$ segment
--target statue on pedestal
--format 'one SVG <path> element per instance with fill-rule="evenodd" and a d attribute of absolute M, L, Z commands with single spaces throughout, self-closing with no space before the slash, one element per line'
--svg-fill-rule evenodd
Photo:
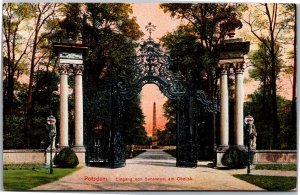
<path fill-rule="evenodd" d="M 256 149 L 256 142 L 257 134 L 256 129 L 254 124 L 250 125 L 253 127 L 251 127 L 250 136 L 250 145 L 251 149 Z"/>

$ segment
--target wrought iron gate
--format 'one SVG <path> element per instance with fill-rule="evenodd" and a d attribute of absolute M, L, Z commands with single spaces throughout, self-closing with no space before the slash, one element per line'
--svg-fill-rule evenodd
<path fill-rule="evenodd" d="M 129 81 L 127 73 L 118 75 L 118 81 L 110 96 L 110 109 L 108 125 L 108 132 L 104 137 L 109 140 L 103 143 L 109 152 L 109 154 L 104 158 L 107 166 L 114 168 L 125 166 L 125 147 L 122 132 L 122 125 L 118 120 L 121 116 L 124 102 L 132 99 L 138 95 L 145 84 L 156 84 L 165 96 L 177 102 L 177 112 L 176 116 L 177 130 L 177 151 L 176 166 L 181 167 L 197 167 L 197 148 L 195 144 L 196 135 L 195 134 L 197 126 L 195 123 L 195 110 L 197 110 L 197 104 L 199 103 L 209 112 L 213 112 L 217 110 L 215 103 L 207 99 L 204 91 L 187 89 L 187 87 L 182 84 L 184 79 L 180 72 L 173 72 L 169 70 L 169 67 L 172 62 L 169 56 L 162 51 L 159 44 L 154 41 L 150 36 L 148 39 L 141 43 L 139 53 L 135 60 L 134 73 L 134 78 Z M 94 148 L 90 151 L 98 152 L 103 151 L 101 146 L 93 146 Z M 94 154 L 92 154 L 88 156 L 98 156 Z"/>
<path fill-rule="evenodd" d="M 89 166 L 104 167 L 116 168 L 125 166 L 125 151 L 124 138 L 123 134 L 121 121 L 123 104 L 124 102 L 120 99 L 120 95 L 118 95 L 118 91 L 113 81 L 110 86 L 109 90 L 104 91 L 106 94 L 103 99 L 100 100 L 104 106 L 108 106 L 108 112 L 104 114 L 106 114 L 105 120 L 98 124 L 96 126 L 90 133 L 89 138 L 87 156 L 87 161 Z"/>

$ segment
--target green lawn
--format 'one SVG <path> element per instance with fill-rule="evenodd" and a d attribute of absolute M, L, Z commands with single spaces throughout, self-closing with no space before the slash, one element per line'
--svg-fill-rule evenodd
<path fill-rule="evenodd" d="M 295 164 L 257 164 L 256 166 L 255 164 L 255 169 L 266 170 L 277 170 L 292 171 L 296 171 L 297 169 L 297 165 Z"/>
<path fill-rule="evenodd" d="M 260 187 L 266 190 L 271 191 L 288 191 L 295 188 L 297 183 L 297 178 L 295 177 L 276 176 L 272 176 L 252 175 L 248 175 L 245 174 L 241 175 L 233 175 L 233 176 L 243 180 Z"/>
<path fill-rule="evenodd" d="M 59 179 L 60 178 L 65 176 L 75 171 L 81 169 L 79 168 L 54 168 L 53 174 L 49 174 L 49 169 L 42 168 L 38 169 L 16 169 L 9 167 L 11 168 L 5 168 L 9 170 L 3 170 L 4 189 L 7 190 L 27 190 L 43 184 L 45 184 Z"/>

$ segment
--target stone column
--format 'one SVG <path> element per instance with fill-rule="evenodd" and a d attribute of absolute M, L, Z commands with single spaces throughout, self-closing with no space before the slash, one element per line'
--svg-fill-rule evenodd
<path fill-rule="evenodd" d="M 234 144 L 237 145 L 244 145 L 244 118 L 243 105 L 244 99 L 243 101 L 244 96 L 243 79 L 244 66 L 243 68 L 244 63 L 242 61 L 241 63 L 237 63 L 234 65 L 235 73 L 235 103 L 234 122 L 235 126 L 234 127 Z"/>
<path fill-rule="evenodd" d="M 83 65 L 76 65 L 74 66 L 75 84 L 75 147 L 83 147 L 83 98 L 82 79 Z"/>
<path fill-rule="evenodd" d="M 74 148 L 73 148 L 78 158 L 80 166 L 81 165 L 85 165 L 85 148 L 83 144 L 83 97 L 82 78 L 83 68 L 84 68 L 82 64 L 78 64 L 73 66 L 74 70 L 75 80 L 75 143 Z"/>
<path fill-rule="evenodd" d="M 60 76 L 60 133 L 59 146 L 62 147 L 68 147 L 68 75 L 69 65 L 67 64 L 60 64 L 59 68 Z"/>
<path fill-rule="evenodd" d="M 227 74 L 228 70 L 228 64 L 221 64 L 221 69 L 220 88 L 220 93 L 221 97 L 220 102 L 220 147 L 228 147 L 229 141 L 229 108 L 228 103 L 229 105 L 228 94 L 228 78 Z"/>

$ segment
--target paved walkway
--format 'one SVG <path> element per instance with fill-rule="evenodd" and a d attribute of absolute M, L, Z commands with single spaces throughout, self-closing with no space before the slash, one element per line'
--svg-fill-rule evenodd
<path fill-rule="evenodd" d="M 204 165 L 199 164 L 198 168 L 180 168 L 176 167 L 176 160 L 171 155 L 167 154 L 161 150 L 147 150 L 147 152 L 141 154 L 135 158 L 128 160 L 126 167 L 116 169 L 89 167 L 83 168 L 57 181 L 36 187 L 32 190 L 231 190 L 263 190 L 263 189 L 236 178 L 224 171 L 210 168 Z"/>

